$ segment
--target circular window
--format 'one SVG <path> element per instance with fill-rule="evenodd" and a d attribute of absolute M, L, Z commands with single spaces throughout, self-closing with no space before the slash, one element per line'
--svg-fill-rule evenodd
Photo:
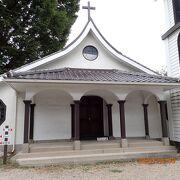
<path fill-rule="evenodd" d="M 85 59 L 86 57 L 86 59 L 91 61 L 95 60 L 98 56 L 98 50 L 93 46 L 86 46 L 83 50 L 83 55 Z"/>

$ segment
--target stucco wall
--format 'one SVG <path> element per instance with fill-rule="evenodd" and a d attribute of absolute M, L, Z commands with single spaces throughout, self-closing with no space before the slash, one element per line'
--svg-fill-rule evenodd
<path fill-rule="evenodd" d="M 25 106 L 23 101 L 25 98 L 25 94 L 23 93 L 18 93 L 17 106 L 17 117 L 16 130 L 17 128 L 16 135 L 16 144 L 23 144 L 24 134 L 24 112 Z"/>
<path fill-rule="evenodd" d="M 0 130 L 2 133 L 2 129 L 3 129 L 5 125 L 9 125 L 9 127 L 13 128 L 13 135 L 15 132 L 15 127 L 16 111 L 16 92 L 10 87 L 6 85 L 1 82 L 0 83 L 0 98 L 4 103 L 6 106 L 6 119 L 4 123 L 0 126 Z M 14 136 L 10 136 L 12 137 L 12 141 L 11 142 L 15 141 L 14 140 Z"/>
<path fill-rule="evenodd" d="M 144 116 L 143 108 L 142 104 L 144 103 L 144 100 L 142 95 L 141 92 L 133 92 L 128 96 L 126 100 L 125 107 L 126 127 L 127 137 L 145 137 L 145 133 Z M 149 104 L 148 109 L 149 130 L 150 138 L 160 138 L 162 133 L 161 126 L 160 114 L 158 105 L 157 101 L 153 95 L 149 100 L 148 103 Z"/>
<path fill-rule="evenodd" d="M 91 32 L 90 32 L 84 40 L 69 54 L 60 59 L 50 63 L 50 64 L 40 66 L 38 69 L 55 69 L 67 67 L 76 68 L 90 68 L 95 69 L 93 68 L 102 69 L 117 69 L 129 71 L 138 71 L 131 67 L 127 65 L 126 65 L 118 60 L 105 49 L 102 46 L 93 36 Z M 97 48 L 99 53 L 97 59 L 93 61 L 89 61 L 84 58 L 82 54 L 82 52 L 85 46 L 88 46 L 86 45 L 91 45 L 96 47 Z"/>
<path fill-rule="evenodd" d="M 53 90 L 47 91 L 41 92 L 36 95 L 34 99 L 36 105 L 35 108 L 34 136 L 34 140 L 43 140 L 64 139 L 71 139 L 71 111 L 70 104 L 72 103 L 72 99 L 69 95 L 64 92 Z M 127 137 L 144 137 L 145 135 L 144 120 L 143 109 L 142 105 L 143 101 L 142 94 L 139 92 L 134 92 L 129 95 L 126 100 L 125 107 L 126 127 Z M 158 106 L 156 99 L 152 97 L 148 100 L 149 106 L 148 108 L 149 112 L 149 118 L 150 138 L 161 138 L 161 124 Z M 120 137 L 120 123 L 119 106 L 117 101 L 112 101 L 113 106 L 112 107 L 113 129 L 113 133 L 115 137 Z M 107 124 L 104 128 L 104 135 L 107 135 L 108 129 L 107 131 Z M 103 122 L 107 121 L 106 117 Z M 106 109 L 106 107 L 103 108 Z"/>
<path fill-rule="evenodd" d="M 35 108 L 34 129 L 34 140 L 43 140 L 62 139 L 70 139 L 71 137 L 71 109 L 70 105 L 72 102 L 72 98 L 69 96 L 64 92 L 53 90 L 49 91 L 45 91 L 40 93 L 35 96 L 35 104 L 36 104 Z"/>

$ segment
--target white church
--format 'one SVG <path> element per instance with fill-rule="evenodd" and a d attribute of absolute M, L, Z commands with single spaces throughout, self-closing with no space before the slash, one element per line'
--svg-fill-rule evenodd
<path fill-rule="evenodd" d="M 170 30 L 163 36 L 168 46 L 168 72 L 170 77 L 160 76 L 156 72 L 126 56 L 113 47 L 103 36 L 96 26 L 90 15 L 90 11 L 94 9 L 89 3 L 85 8 L 88 10 L 88 19 L 84 28 L 78 37 L 70 44 L 62 50 L 13 70 L 2 75 L 0 81 L 0 124 L 1 131 L 7 125 L 13 129 L 12 142 L 12 151 L 28 153 L 32 153 L 34 148 L 41 147 L 42 153 L 51 147 L 51 143 L 57 145 L 63 144 L 64 151 L 69 150 L 79 152 L 85 150 L 85 147 L 90 148 L 89 144 L 94 143 L 94 147 L 98 147 L 99 142 L 103 151 L 106 143 L 111 146 L 114 150 L 108 152 L 132 152 L 136 144 L 136 150 L 142 151 L 142 146 L 151 148 L 154 142 L 156 148 L 151 151 L 156 152 L 176 149 L 169 145 L 169 140 L 180 140 L 180 128 L 178 100 L 179 95 L 176 89 L 180 86 L 179 75 L 179 54 L 174 52 L 178 47 L 177 41 L 180 29 L 180 24 L 174 24 L 172 13 L 171 0 L 165 0 L 166 5 L 169 13 L 169 26 Z M 179 28 L 175 30 L 175 25 Z M 41 150 L 36 149 L 38 153 Z M 169 102 L 171 97 L 172 103 Z"/>

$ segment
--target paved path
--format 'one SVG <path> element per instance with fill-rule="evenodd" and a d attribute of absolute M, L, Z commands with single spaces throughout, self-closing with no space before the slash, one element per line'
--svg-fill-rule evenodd
<path fill-rule="evenodd" d="M 135 163 L 111 163 L 95 165 L 89 165 L 79 166 L 81 165 L 63 167 L 59 166 L 59 167 L 31 168 L 17 168 L 9 166 L 5 168 L 0 166 L 0 180 L 58 180 L 112 180 L 180 180 L 180 161 L 178 161 L 174 164 L 161 164 L 147 165 Z"/>

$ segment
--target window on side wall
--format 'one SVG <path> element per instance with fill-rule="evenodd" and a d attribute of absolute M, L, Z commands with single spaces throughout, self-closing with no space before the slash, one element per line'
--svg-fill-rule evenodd
<path fill-rule="evenodd" d="M 180 22 L 180 0 L 172 0 L 174 12 L 174 16 L 175 24 L 179 22 Z"/>
<path fill-rule="evenodd" d="M 177 42 L 178 48 L 178 53 L 179 63 L 180 65 L 180 33 L 178 36 Z"/>
<path fill-rule="evenodd" d="M 6 117 L 6 106 L 2 100 L 0 98 L 0 124 L 1 126 L 4 121 L 5 121 Z"/>

